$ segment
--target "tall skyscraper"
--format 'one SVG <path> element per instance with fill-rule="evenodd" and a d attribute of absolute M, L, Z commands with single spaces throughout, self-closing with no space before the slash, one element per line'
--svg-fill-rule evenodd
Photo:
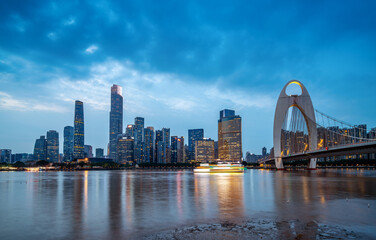
<path fill-rule="evenodd" d="M 128 124 L 126 130 L 125 134 L 126 134 L 127 137 L 131 137 L 133 138 L 136 136 L 134 135 L 135 129 L 135 125 L 131 124 Z"/>
<path fill-rule="evenodd" d="M 74 157 L 75 159 L 84 157 L 84 115 L 83 102 L 76 100 L 75 103 L 75 107 L 74 128 Z"/>
<path fill-rule="evenodd" d="M 63 147 L 64 161 L 69 161 L 73 160 L 73 156 L 74 142 L 74 128 L 71 126 L 67 126 L 65 127 L 64 128 L 64 140 Z"/>
<path fill-rule="evenodd" d="M 136 117 L 135 119 L 134 130 L 134 141 L 135 147 L 134 156 L 135 160 L 137 163 L 141 163 L 144 159 L 143 149 L 144 137 L 144 118 L 140 117 Z"/>
<path fill-rule="evenodd" d="M 189 157 L 188 155 L 189 160 L 195 160 L 195 142 L 204 138 L 204 129 L 189 129 L 188 132 L 188 145 Z"/>
<path fill-rule="evenodd" d="M 109 157 L 114 160 L 116 156 L 117 136 L 122 133 L 123 129 L 123 104 L 122 87 L 114 84 L 111 88 L 111 107 L 110 116 L 109 137 Z"/>
<path fill-rule="evenodd" d="M 38 161 L 43 160 L 47 160 L 47 141 L 45 137 L 46 136 L 42 136 L 38 139 L 36 139 L 34 149 L 34 160 Z"/>
<path fill-rule="evenodd" d="M 235 115 L 235 111 L 226 109 L 221 111 L 220 112 L 220 118 L 218 121 L 218 150 L 219 160 L 224 161 L 235 162 L 242 161 L 242 135 L 241 120 L 241 116 Z"/>
<path fill-rule="evenodd" d="M 177 147 L 177 162 L 185 162 L 185 153 L 184 138 L 182 135 L 181 137 L 176 140 L 178 140 Z"/>
<path fill-rule="evenodd" d="M 160 146 L 159 142 L 163 142 L 163 135 L 162 130 L 156 130 L 155 133 L 155 153 L 154 162 L 160 163 L 159 161 L 160 151 L 161 151 L 159 146 Z"/>
<path fill-rule="evenodd" d="M 135 150 L 134 143 L 134 139 L 131 137 L 123 135 L 118 135 L 116 157 L 116 161 L 124 164 L 127 163 L 133 163 L 134 161 L 134 148 Z"/>
<path fill-rule="evenodd" d="M 96 148 L 96 152 L 95 157 L 98 158 L 103 158 L 104 156 L 104 149 L 102 148 Z"/>
<path fill-rule="evenodd" d="M 150 127 L 145 128 L 144 131 L 144 156 L 145 162 L 152 163 L 154 162 L 154 128 L 149 126 Z"/>
<path fill-rule="evenodd" d="M 204 138 L 200 140 L 198 140 L 196 141 L 195 146 L 195 157 L 196 161 L 201 162 L 210 162 L 214 161 L 214 140 Z"/>
<path fill-rule="evenodd" d="M 49 130 L 47 133 L 47 161 L 57 163 L 55 162 L 59 162 L 59 135 L 57 131 L 53 130 Z"/>
<path fill-rule="evenodd" d="M 172 136 L 171 139 L 171 163 L 177 163 L 178 161 L 178 137 L 176 136 Z"/>
<path fill-rule="evenodd" d="M 170 128 L 162 128 L 162 136 L 164 144 L 163 148 L 164 154 L 163 153 L 164 157 L 163 162 L 166 163 L 170 163 L 171 161 L 171 153 L 170 136 Z"/>

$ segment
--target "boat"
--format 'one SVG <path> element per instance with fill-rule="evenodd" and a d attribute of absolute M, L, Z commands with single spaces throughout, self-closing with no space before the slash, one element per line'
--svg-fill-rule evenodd
<path fill-rule="evenodd" d="M 217 164 L 213 164 L 205 163 L 200 164 L 200 166 L 196 167 L 194 170 L 195 173 L 243 173 L 245 169 L 245 168 L 242 164 L 238 163 L 226 163 L 218 162 Z"/>

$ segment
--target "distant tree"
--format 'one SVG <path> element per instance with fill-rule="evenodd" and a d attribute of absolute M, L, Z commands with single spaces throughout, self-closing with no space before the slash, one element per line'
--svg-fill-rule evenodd
<path fill-rule="evenodd" d="M 242 161 L 242 165 L 245 166 L 249 165 L 248 164 L 246 161 Z"/>
<path fill-rule="evenodd" d="M 22 161 L 18 161 L 14 163 L 13 166 L 18 168 L 25 167 L 25 163 L 21 162 Z"/>
<path fill-rule="evenodd" d="M 49 162 L 44 160 L 41 160 L 36 162 L 36 166 L 45 166 L 49 164 Z"/>

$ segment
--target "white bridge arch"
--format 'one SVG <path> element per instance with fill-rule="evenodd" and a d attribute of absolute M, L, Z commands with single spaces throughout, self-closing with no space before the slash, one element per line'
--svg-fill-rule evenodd
<path fill-rule="evenodd" d="M 281 132 L 284 121 L 289 108 L 292 107 L 296 107 L 300 110 L 304 117 L 307 127 L 308 131 L 309 147 L 309 151 L 317 150 L 317 129 L 314 108 L 309 94 L 306 88 L 300 81 L 296 80 L 290 80 L 284 87 L 280 93 L 275 112 L 274 122 L 273 137 L 275 163 L 276 169 L 284 169 L 282 158 L 281 143 Z M 296 84 L 300 86 L 302 92 L 301 95 L 292 95 L 290 96 L 286 94 L 286 88 L 291 84 Z M 313 158 L 309 160 L 308 169 L 316 169 L 316 160 L 317 159 Z"/>

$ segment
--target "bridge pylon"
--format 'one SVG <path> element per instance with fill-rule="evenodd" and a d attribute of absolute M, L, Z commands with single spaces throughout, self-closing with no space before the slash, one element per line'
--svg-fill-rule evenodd
<path fill-rule="evenodd" d="M 274 121 L 273 136 L 274 152 L 275 164 L 276 168 L 280 170 L 284 169 L 282 158 L 284 153 L 281 150 L 281 132 L 284 121 L 290 107 L 296 107 L 300 110 L 304 117 L 307 126 L 308 134 L 309 147 L 309 151 L 316 150 L 317 148 L 317 130 L 315 114 L 312 102 L 309 94 L 306 88 L 300 81 L 296 80 L 291 80 L 285 85 L 280 94 L 276 107 Z M 300 86 L 302 93 L 301 95 L 290 95 L 290 96 L 286 94 L 286 88 L 291 84 L 296 84 Z M 316 169 L 316 159 L 310 159 L 309 162 L 308 169 Z"/>

